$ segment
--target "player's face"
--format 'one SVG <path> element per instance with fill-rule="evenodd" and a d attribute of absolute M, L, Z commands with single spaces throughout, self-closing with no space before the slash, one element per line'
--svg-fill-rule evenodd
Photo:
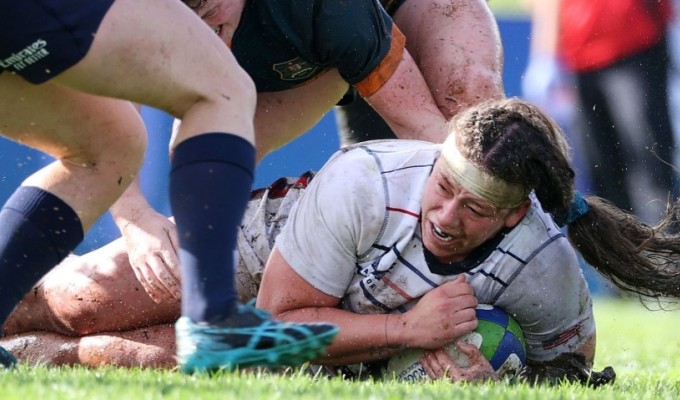
<path fill-rule="evenodd" d="M 205 0 L 203 4 L 194 10 L 200 18 L 206 23 L 219 35 L 221 35 L 224 24 L 229 23 L 232 14 L 229 12 L 233 10 L 236 2 L 232 0 Z"/>
<path fill-rule="evenodd" d="M 516 223 L 513 217 L 515 211 L 508 209 L 500 209 L 464 189 L 438 161 L 435 165 L 433 171 L 426 184 L 422 202 L 422 235 L 424 246 L 442 262 L 457 262 L 462 260 L 477 247 L 494 236 L 505 226 L 512 226 Z"/>

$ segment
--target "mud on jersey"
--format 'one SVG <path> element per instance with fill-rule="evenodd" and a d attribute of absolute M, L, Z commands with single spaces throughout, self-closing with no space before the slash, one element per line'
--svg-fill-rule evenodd
<path fill-rule="evenodd" d="M 535 199 L 527 214 L 517 226 L 500 234 L 463 262 L 443 265 L 428 259 L 421 240 L 420 217 L 422 192 L 439 152 L 439 146 L 424 142 L 401 140 L 364 142 L 336 153 L 305 190 L 294 192 L 295 201 L 287 204 L 291 208 L 289 214 L 281 208 L 270 214 L 279 222 L 284 215 L 287 220 L 276 240 L 278 250 L 296 272 L 318 290 L 341 299 L 341 308 L 358 313 L 399 313 L 410 309 L 423 294 L 461 274 L 470 282 L 480 303 L 494 304 L 513 314 L 521 325 L 527 342 L 529 359 L 540 361 L 549 360 L 562 353 L 576 351 L 594 332 L 592 301 L 572 247 Z"/>

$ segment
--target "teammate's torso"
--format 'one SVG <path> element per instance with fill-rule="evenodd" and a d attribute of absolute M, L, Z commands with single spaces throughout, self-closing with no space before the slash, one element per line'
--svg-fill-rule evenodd
<path fill-rule="evenodd" d="M 232 50 L 239 63 L 249 74 L 254 81 L 259 92 L 285 90 L 304 84 L 329 68 L 338 68 L 342 77 L 350 83 L 358 82 L 368 75 L 382 60 L 389 51 L 391 39 L 391 19 L 374 0 L 348 0 L 340 2 L 317 0 L 247 0 L 241 19 L 232 39 Z"/>

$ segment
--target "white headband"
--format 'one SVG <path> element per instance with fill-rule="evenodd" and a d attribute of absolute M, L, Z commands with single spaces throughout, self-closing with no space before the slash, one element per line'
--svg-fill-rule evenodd
<path fill-rule="evenodd" d="M 484 200 L 497 207 L 504 209 L 518 207 L 523 201 L 527 199 L 530 191 L 526 188 L 516 184 L 512 184 L 491 175 L 479 168 L 463 156 L 458 150 L 455 138 L 456 134 L 451 134 L 442 145 L 441 158 L 446 169 L 463 188 Z"/>

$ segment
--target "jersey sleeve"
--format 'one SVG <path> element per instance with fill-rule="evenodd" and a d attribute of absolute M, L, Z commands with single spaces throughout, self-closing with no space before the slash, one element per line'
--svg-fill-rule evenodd
<path fill-rule="evenodd" d="M 401 61 L 405 45 L 405 38 L 382 7 L 374 0 L 347 0 L 340 2 L 323 2 L 323 14 L 318 17 L 314 45 L 320 58 L 325 60 L 325 64 L 334 66 L 345 80 L 356 87 L 359 93 L 366 98 L 379 89 L 392 75 Z"/>
<path fill-rule="evenodd" d="M 384 197 L 376 167 L 371 165 L 374 161 L 360 151 L 356 151 L 348 153 L 340 153 L 326 164 L 312 182 L 292 210 L 287 223 L 276 241 L 276 248 L 296 273 L 317 289 L 329 295 L 340 298 L 344 296 L 355 272 L 357 255 L 369 247 L 378 235 L 384 215 Z M 365 163 L 367 168 L 357 168 L 356 163 Z M 349 171 L 361 171 L 360 177 Z"/>
<path fill-rule="evenodd" d="M 592 299 L 575 252 L 566 238 L 562 237 L 547 246 L 528 263 L 522 272 L 524 284 L 518 285 L 511 284 L 498 303 L 502 307 L 514 315 L 522 327 L 527 347 L 527 358 L 536 361 L 548 361 L 564 353 L 577 351 L 595 332 L 595 324 L 592 306 Z"/>

